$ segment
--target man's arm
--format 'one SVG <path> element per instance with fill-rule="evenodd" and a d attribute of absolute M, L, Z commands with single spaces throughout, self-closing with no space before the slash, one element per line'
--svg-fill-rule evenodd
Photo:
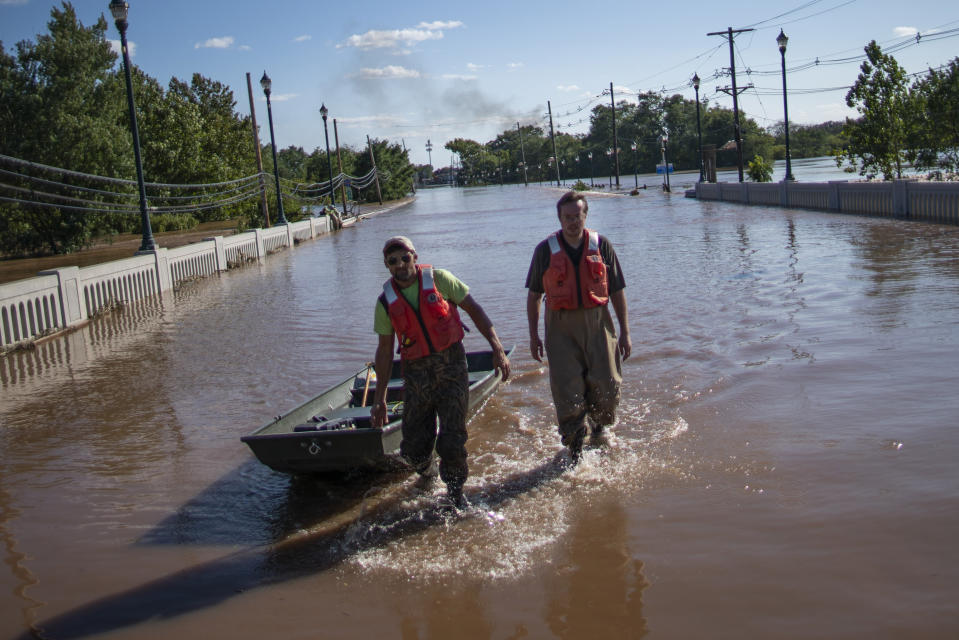
<path fill-rule="evenodd" d="M 618 320 L 620 331 L 619 330 L 618 347 L 623 360 L 627 360 L 631 353 L 631 341 L 628 322 L 628 312 L 625 294 L 625 289 L 620 289 L 610 295 L 612 305 Z"/>
<path fill-rule="evenodd" d="M 528 292 L 527 303 L 527 312 L 529 328 L 530 350 L 531 356 L 537 361 L 542 362 L 542 358 L 544 354 L 543 344 L 539 338 L 538 329 L 541 304 L 543 294 L 530 289 Z"/>
<path fill-rule="evenodd" d="M 387 335 L 379 334 L 379 339 L 374 361 L 376 376 L 376 385 L 373 403 L 371 409 L 372 427 L 380 427 L 385 425 L 387 412 L 386 401 L 388 386 L 392 371 L 394 334 Z"/>
<path fill-rule="evenodd" d="M 481 305 L 474 300 L 471 295 L 467 295 L 458 305 L 468 314 L 478 330 L 487 340 L 493 352 L 493 364 L 495 369 L 499 369 L 504 381 L 508 379 L 510 372 L 510 365 L 500 341 L 492 324 Z"/>

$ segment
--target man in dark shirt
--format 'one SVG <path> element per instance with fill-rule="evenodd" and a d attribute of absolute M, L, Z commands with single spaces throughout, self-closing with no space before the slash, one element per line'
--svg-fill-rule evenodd
<path fill-rule="evenodd" d="M 572 464 L 578 462 L 587 430 L 587 417 L 591 423 L 593 437 L 600 435 L 605 427 L 613 424 L 620 397 L 621 361 L 629 357 L 631 348 L 624 278 L 614 249 L 605 237 L 585 228 L 588 204 L 583 194 L 569 191 L 557 202 L 557 210 L 561 228 L 535 248 L 526 282 L 528 290 L 527 308 L 531 356 L 541 363 L 545 348 L 538 331 L 541 304 L 545 293 L 546 303 L 545 353 L 549 361 L 550 382 L 562 443 L 569 448 Z M 618 340 L 608 308 L 608 302 L 612 303 L 619 325 Z"/>

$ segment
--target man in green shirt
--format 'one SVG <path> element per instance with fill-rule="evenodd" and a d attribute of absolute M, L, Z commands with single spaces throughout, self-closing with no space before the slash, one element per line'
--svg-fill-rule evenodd
<path fill-rule="evenodd" d="M 466 418 L 469 390 L 468 372 L 465 351 L 462 343 L 463 329 L 457 308 L 464 310 L 489 343 L 493 353 L 493 365 L 506 381 L 510 372 L 509 361 L 486 313 L 470 294 L 468 286 L 446 270 L 417 264 L 418 257 L 412 241 L 402 235 L 388 239 L 383 248 L 384 262 L 391 275 L 377 301 L 374 314 L 374 329 L 379 337 L 375 358 L 377 382 L 371 414 L 374 427 L 386 424 L 386 395 L 393 362 L 394 337 L 398 336 L 403 366 L 404 392 L 401 455 L 417 472 L 424 475 L 430 472 L 434 447 L 440 459 L 439 474 L 447 486 L 449 499 L 458 508 L 464 507 L 463 486 L 468 476 Z"/>

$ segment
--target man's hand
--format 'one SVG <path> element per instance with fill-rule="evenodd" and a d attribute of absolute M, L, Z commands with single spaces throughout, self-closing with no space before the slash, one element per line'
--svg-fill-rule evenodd
<path fill-rule="evenodd" d="M 624 361 L 630 357 L 631 353 L 631 337 L 627 334 L 620 334 L 618 341 L 618 348 L 621 355 Z"/>
<path fill-rule="evenodd" d="M 373 404 L 371 408 L 371 416 L 372 426 L 375 428 L 383 427 L 386 423 L 387 411 L 386 401 L 382 401 Z"/>
<path fill-rule="evenodd" d="M 498 369 L 502 377 L 502 381 L 506 381 L 509 377 L 510 373 L 510 364 L 505 352 L 501 347 L 493 352 L 493 361 L 494 369 Z"/>
<path fill-rule="evenodd" d="M 530 351 L 531 355 L 536 361 L 541 362 L 544 354 L 544 348 L 538 334 L 530 337 Z"/>

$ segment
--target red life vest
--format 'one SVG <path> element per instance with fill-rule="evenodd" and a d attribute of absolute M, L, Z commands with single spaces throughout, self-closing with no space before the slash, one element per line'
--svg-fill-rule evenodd
<path fill-rule="evenodd" d="M 431 265 L 417 265 L 419 285 L 419 311 L 415 310 L 404 297 L 392 278 L 384 283 L 384 294 L 390 321 L 399 341 L 399 351 L 403 359 L 412 360 L 445 350 L 463 338 L 464 331 L 456 306 L 445 300 L 436 288 Z"/>
<path fill-rule="evenodd" d="M 576 309 L 580 307 L 580 298 L 585 309 L 605 305 L 608 301 L 608 282 L 606 266 L 599 251 L 599 233 L 587 229 L 583 231 L 585 245 L 578 267 L 574 266 L 568 255 L 561 245 L 559 238 L 560 230 L 547 238 L 551 254 L 549 267 L 543 275 L 543 285 L 546 295 L 546 301 L 548 309 Z M 577 280 L 579 285 L 579 293 L 577 289 Z"/>

